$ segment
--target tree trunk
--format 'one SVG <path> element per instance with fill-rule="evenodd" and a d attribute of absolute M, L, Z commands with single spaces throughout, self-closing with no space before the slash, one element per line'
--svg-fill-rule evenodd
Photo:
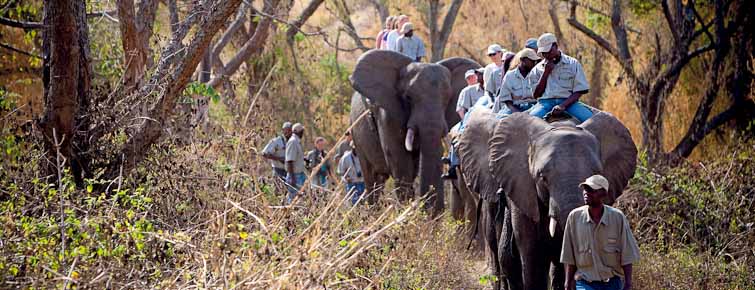
<path fill-rule="evenodd" d="M 453 0 L 450 5 L 443 21 L 442 27 L 438 27 L 438 19 L 440 16 L 440 10 L 441 6 L 439 0 L 430 0 L 430 4 L 427 17 L 427 24 L 430 36 L 431 50 L 430 62 L 437 62 L 443 58 L 446 46 L 454 25 L 457 15 L 464 0 Z"/>
<path fill-rule="evenodd" d="M 88 27 L 86 21 L 85 0 L 69 0 L 67 1 L 46 1 L 44 9 L 45 19 L 44 40 L 46 57 L 44 66 L 47 73 L 45 84 L 45 113 L 40 125 L 44 133 L 47 155 L 52 161 L 56 159 L 58 152 L 69 162 L 77 185 L 82 185 L 84 176 L 89 176 L 88 163 L 82 155 L 88 148 L 88 141 L 85 133 L 77 135 L 77 131 L 88 131 L 88 118 L 81 116 L 88 110 L 91 72 L 89 64 L 89 50 Z"/>
<path fill-rule="evenodd" d="M 603 92 L 603 80 L 604 82 L 603 73 L 603 59 L 604 55 L 601 48 L 595 47 L 593 50 L 593 66 L 590 79 L 590 88 L 588 97 L 586 102 L 590 105 L 597 108 L 601 108 L 601 104 Z"/>

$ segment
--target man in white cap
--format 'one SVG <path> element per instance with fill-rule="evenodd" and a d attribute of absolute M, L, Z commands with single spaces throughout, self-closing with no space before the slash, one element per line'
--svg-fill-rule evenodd
<path fill-rule="evenodd" d="M 409 22 L 409 17 L 403 14 L 396 17 L 394 25 L 395 29 L 391 30 L 388 34 L 387 39 L 387 46 L 386 44 L 388 50 L 397 51 L 397 46 L 398 40 L 401 35 L 399 31 L 405 23 Z"/>
<path fill-rule="evenodd" d="M 262 151 L 262 157 L 270 160 L 273 171 L 277 177 L 278 177 L 285 182 L 286 175 L 285 160 L 286 144 L 292 133 L 292 124 L 289 122 L 285 122 L 282 127 L 282 135 L 277 136 L 269 141 Z"/>
<path fill-rule="evenodd" d="M 532 68 L 542 59 L 532 49 L 525 48 L 517 53 L 516 57 L 519 61 L 518 66 L 505 74 L 498 96 L 495 101 L 497 105 L 495 106 L 501 109 L 497 112 L 503 115 L 507 115 L 512 113 L 525 111 L 537 102 L 533 97 L 534 89 L 538 82 L 538 76 L 532 72 Z"/>
<path fill-rule="evenodd" d="M 503 65 L 504 61 L 503 57 L 506 52 L 500 45 L 496 44 L 491 44 L 487 50 L 487 54 L 492 62 L 484 68 L 483 78 L 485 85 L 485 90 L 493 97 L 498 90 L 498 83 L 502 80 L 501 76 L 502 76 Z"/>
<path fill-rule="evenodd" d="M 585 121 L 593 115 L 591 110 L 578 99 L 589 91 L 589 85 L 582 67 L 578 60 L 565 54 L 560 50 L 555 36 L 551 33 L 545 33 L 539 37 L 537 43 L 538 53 L 544 60 L 535 66 L 534 71 L 539 77 L 539 82 L 533 95 L 539 102 L 530 110 L 531 115 L 543 118 L 550 114 L 557 115 L 565 112 L 581 122 Z"/>
<path fill-rule="evenodd" d="M 286 145 L 286 152 L 285 156 L 287 176 L 286 177 L 286 182 L 288 185 L 289 194 L 287 198 L 287 202 L 291 202 L 300 188 L 304 183 L 306 179 L 306 170 L 305 157 L 301 141 L 304 135 L 304 126 L 299 123 L 295 123 L 292 128 L 293 133 Z"/>
<path fill-rule="evenodd" d="M 412 23 L 407 22 L 402 26 L 401 31 L 402 36 L 398 39 L 397 46 L 397 51 L 409 57 L 416 62 L 420 62 L 425 55 L 425 48 L 423 43 L 421 39 L 417 36 L 413 36 L 414 29 Z"/>
<path fill-rule="evenodd" d="M 468 86 L 463 89 L 460 93 L 458 99 L 456 107 L 456 111 L 459 115 L 461 119 L 464 119 L 465 115 L 478 100 L 484 95 L 485 91 L 484 89 L 478 81 L 477 75 L 474 69 L 471 69 L 465 72 L 465 79 Z"/>
<path fill-rule="evenodd" d="M 592 290 L 590 289 L 632 290 L 632 265 L 640 260 L 640 254 L 638 246 L 625 215 L 619 210 L 603 204 L 603 199 L 608 195 L 609 181 L 601 175 L 593 175 L 579 185 L 583 190 L 583 198 L 586 205 L 573 210 L 568 216 L 565 227 L 560 260 L 564 265 L 566 274 L 565 289 Z"/>
<path fill-rule="evenodd" d="M 343 176 L 343 180 L 346 184 L 347 194 L 351 195 L 351 201 L 352 205 L 355 205 L 365 190 L 365 184 L 359 159 L 355 150 L 353 149 L 346 152 L 338 165 L 338 172 Z M 355 146 L 352 143 L 352 148 Z"/>

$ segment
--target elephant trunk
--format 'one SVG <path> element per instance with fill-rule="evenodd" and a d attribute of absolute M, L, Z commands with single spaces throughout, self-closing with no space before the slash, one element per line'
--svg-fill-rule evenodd
<path fill-rule="evenodd" d="M 443 196 L 444 198 L 444 190 L 443 183 L 441 179 L 441 175 L 443 168 L 441 160 L 442 150 L 442 132 L 439 130 L 430 130 L 422 131 L 419 132 L 420 150 L 420 164 L 419 168 L 420 178 L 420 193 L 423 195 L 429 193 L 431 194 L 427 204 L 427 209 L 432 208 L 434 216 L 442 212 L 444 205 Z"/>

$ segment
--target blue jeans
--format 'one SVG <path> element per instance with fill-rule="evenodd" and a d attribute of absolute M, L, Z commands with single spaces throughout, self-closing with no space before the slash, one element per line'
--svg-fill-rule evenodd
<path fill-rule="evenodd" d="M 285 182 L 285 179 L 287 175 L 287 173 L 285 169 L 277 168 L 273 167 L 274 174 L 283 181 Z"/>
<path fill-rule="evenodd" d="M 544 118 L 546 114 L 550 112 L 556 105 L 559 105 L 564 102 L 567 98 L 558 98 L 554 99 L 539 99 L 536 105 L 535 105 L 530 109 L 529 114 L 540 118 Z M 590 118 L 593 114 L 591 110 L 584 105 L 584 104 L 580 102 L 576 102 L 569 107 L 565 109 L 567 113 L 581 122 L 583 122 Z"/>
<path fill-rule="evenodd" d="M 576 280 L 576 289 L 579 290 L 619 290 L 623 289 L 623 285 L 621 279 L 617 276 L 615 276 L 607 282 L 598 281 L 596 282 L 589 282 L 582 280 Z"/>
<path fill-rule="evenodd" d="M 287 188 L 289 193 L 287 196 L 287 203 L 291 203 L 296 196 L 296 195 L 298 191 L 303 185 L 307 177 L 304 173 L 295 173 L 294 176 L 294 180 L 293 184 L 287 184 Z"/>
<path fill-rule="evenodd" d="M 351 194 L 351 201 L 352 205 L 355 205 L 365 190 L 365 183 L 363 182 L 356 182 L 354 183 L 347 183 L 346 188 L 348 194 Z"/>
<path fill-rule="evenodd" d="M 327 175 L 323 175 L 317 174 L 319 175 L 316 175 L 317 180 L 316 185 L 323 187 L 327 185 Z"/>
<path fill-rule="evenodd" d="M 514 107 L 516 107 L 519 111 L 523 112 L 528 110 L 533 107 L 535 103 L 523 103 L 521 104 L 515 104 Z M 509 108 L 509 107 L 504 104 L 502 109 L 498 112 L 498 115 L 509 115 L 513 113 Z"/>

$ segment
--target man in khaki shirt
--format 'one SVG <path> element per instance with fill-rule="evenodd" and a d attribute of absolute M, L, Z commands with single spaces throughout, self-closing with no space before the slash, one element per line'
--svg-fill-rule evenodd
<path fill-rule="evenodd" d="M 573 210 L 569 215 L 566 224 L 560 260 L 565 266 L 566 276 L 565 289 L 570 290 L 632 290 L 632 265 L 640 259 L 639 249 L 628 222 L 623 213 L 619 210 L 603 204 L 603 199 L 607 194 L 609 183 L 606 178 L 600 175 L 595 175 L 590 177 L 579 186 L 583 189 L 583 197 L 586 205 Z"/>

